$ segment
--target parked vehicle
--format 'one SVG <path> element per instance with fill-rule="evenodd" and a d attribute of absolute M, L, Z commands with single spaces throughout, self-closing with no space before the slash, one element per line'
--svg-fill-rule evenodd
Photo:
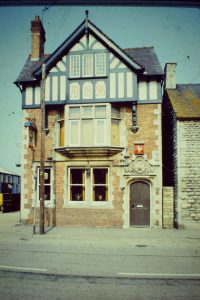
<path fill-rule="evenodd" d="M 0 207 L 2 212 L 16 211 L 20 210 L 20 194 L 5 193 L 1 193 L 0 196 Z"/>

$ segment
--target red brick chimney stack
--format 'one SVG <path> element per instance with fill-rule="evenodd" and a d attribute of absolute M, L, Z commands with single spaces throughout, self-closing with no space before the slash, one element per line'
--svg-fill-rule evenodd
<path fill-rule="evenodd" d="M 39 16 L 35 16 L 35 19 L 31 21 L 31 31 L 32 35 L 31 50 L 31 60 L 39 60 L 40 58 L 44 53 L 44 45 L 46 40 L 45 35 L 45 31 L 42 23 Z"/>

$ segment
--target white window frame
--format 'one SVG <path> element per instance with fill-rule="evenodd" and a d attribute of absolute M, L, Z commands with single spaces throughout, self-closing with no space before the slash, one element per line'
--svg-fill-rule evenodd
<path fill-rule="evenodd" d="M 93 77 L 94 71 L 93 72 L 94 68 L 94 56 L 95 55 L 91 54 L 87 53 L 89 54 L 82 54 L 82 77 Z M 88 59 L 91 64 L 91 66 L 89 68 L 90 72 L 88 73 L 86 73 L 88 61 Z"/>
<path fill-rule="evenodd" d="M 70 119 L 68 120 L 69 124 L 69 136 L 68 134 L 69 138 L 69 145 L 72 146 L 80 146 L 81 141 L 81 137 L 80 124 L 81 120 L 79 119 Z M 71 140 L 71 130 L 72 124 L 73 122 L 77 122 L 78 124 L 78 134 L 77 132 L 78 136 L 78 140 L 76 144 L 75 142 L 74 145 Z"/>
<path fill-rule="evenodd" d="M 95 76 L 97 77 L 102 76 L 106 76 L 106 53 L 102 52 L 100 53 L 96 53 L 95 56 Z M 97 65 L 98 63 L 97 64 L 98 57 L 100 57 L 103 56 L 103 66 L 102 68 L 102 64 Z M 104 70 L 102 71 L 104 72 L 99 72 L 99 68 Z"/>
<path fill-rule="evenodd" d="M 66 123 L 68 127 L 68 131 L 67 129 L 68 134 L 67 141 L 67 145 L 70 147 L 80 147 L 84 145 L 82 145 L 81 136 L 81 124 L 82 120 L 87 119 L 92 119 L 93 121 L 94 131 L 94 135 L 93 146 L 106 146 L 111 145 L 111 116 L 110 112 L 111 108 L 110 104 L 101 103 L 97 104 L 71 105 L 67 106 L 67 112 L 66 117 L 67 121 Z M 104 126 L 104 141 L 103 143 L 99 143 L 96 135 L 97 128 L 97 124 L 98 120 L 103 120 L 105 125 Z M 71 125 L 73 121 L 78 122 L 78 139 L 77 143 L 72 144 L 71 137 Z M 80 117 L 75 119 L 70 119 L 69 116 L 69 112 L 71 107 L 80 107 Z M 105 106 L 106 108 L 106 114 L 104 119 L 103 117 L 97 118 L 95 116 L 95 107 L 99 107 L 97 106 Z M 91 106 L 92 108 L 92 115 L 89 117 L 83 115 L 83 107 L 88 107 L 86 106 Z"/>
<path fill-rule="evenodd" d="M 80 73 L 80 65 L 81 67 L 80 60 L 80 55 L 74 54 L 72 55 L 70 55 L 70 77 L 73 78 L 79 78 L 81 74 Z"/>
<path fill-rule="evenodd" d="M 107 137 L 106 133 L 107 129 L 106 131 L 107 127 L 106 125 L 107 123 L 107 119 L 95 119 L 94 123 L 95 121 L 95 146 L 106 146 L 107 144 Z M 98 142 L 97 125 L 98 127 L 97 122 L 99 121 L 103 121 L 104 125 L 104 130 L 103 134 L 104 140 L 101 144 L 101 142 Z"/>
<path fill-rule="evenodd" d="M 77 54 L 70 54 L 69 63 L 69 77 L 72 78 L 79 78 L 84 77 L 82 78 L 93 77 L 99 77 L 106 76 L 107 74 L 107 57 L 105 52 L 101 52 L 97 53 L 87 53 L 81 54 L 83 53 Z M 87 59 L 91 62 L 91 67 L 89 68 L 90 72 L 86 73 L 87 65 Z"/>

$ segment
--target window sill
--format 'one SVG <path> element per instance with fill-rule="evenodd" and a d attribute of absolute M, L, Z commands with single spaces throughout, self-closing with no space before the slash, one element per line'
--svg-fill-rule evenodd
<path fill-rule="evenodd" d="M 65 201 L 63 208 L 77 208 L 98 209 L 96 208 L 103 209 L 113 209 L 113 206 L 111 202 L 109 201 L 104 201 L 106 202 L 100 201 L 102 202 L 87 201 L 81 202 L 77 201 L 67 201 L 69 200 Z"/>
<path fill-rule="evenodd" d="M 124 149 L 123 147 L 109 146 L 97 146 L 93 147 L 63 147 L 55 148 L 54 150 L 67 157 L 73 158 L 74 157 L 90 156 L 95 157 L 107 156 L 107 157 L 115 155 L 119 153 Z"/>
<path fill-rule="evenodd" d="M 98 79 L 96 80 L 101 79 L 106 79 L 109 77 L 107 75 L 104 75 L 100 76 L 93 76 L 79 77 L 68 77 L 68 79 L 69 81 L 74 80 L 87 80 Z"/>

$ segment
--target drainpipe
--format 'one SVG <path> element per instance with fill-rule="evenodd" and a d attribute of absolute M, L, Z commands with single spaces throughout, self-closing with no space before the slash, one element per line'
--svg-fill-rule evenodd
<path fill-rule="evenodd" d="M 34 190 L 35 191 L 34 194 L 34 215 L 33 230 L 33 234 L 36 234 L 36 200 L 37 196 L 36 198 L 37 184 L 37 167 L 35 170 L 34 181 L 35 185 Z"/>

